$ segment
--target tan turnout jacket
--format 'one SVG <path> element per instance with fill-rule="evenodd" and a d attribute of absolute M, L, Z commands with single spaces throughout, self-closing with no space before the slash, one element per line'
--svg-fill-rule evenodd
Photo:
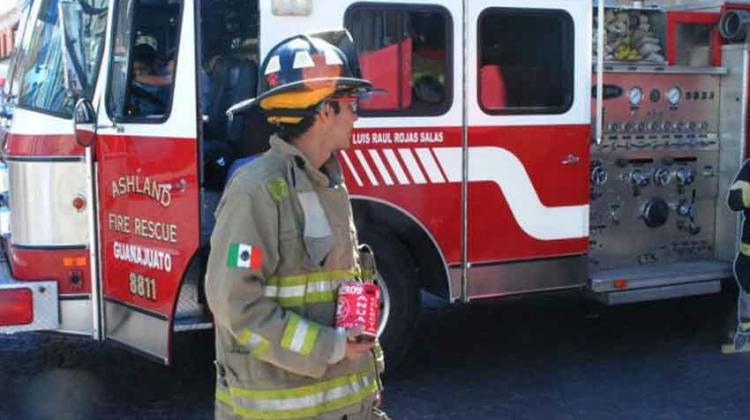
<path fill-rule="evenodd" d="M 345 336 L 334 328 L 337 290 L 339 284 L 368 274 L 374 267 L 361 267 L 360 260 L 370 262 L 372 258 L 360 258 L 348 194 L 336 158 L 329 159 L 322 171 L 312 167 L 298 149 L 273 136 L 270 151 L 238 171 L 228 184 L 216 212 L 217 218 L 212 238 L 206 278 L 206 295 L 215 320 L 216 333 L 217 384 L 216 393 L 217 417 L 280 418 L 369 418 L 373 402 L 379 389 L 383 358 L 379 349 L 355 362 L 345 359 L 331 363 L 345 346 Z"/>

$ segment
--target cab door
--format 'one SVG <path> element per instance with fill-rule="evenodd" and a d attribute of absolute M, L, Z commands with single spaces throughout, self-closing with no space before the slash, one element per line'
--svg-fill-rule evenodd
<path fill-rule="evenodd" d="M 114 15 L 106 91 L 100 107 L 96 149 L 100 211 L 99 224 L 103 309 L 106 338 L 133 348 L 166 364 L 170 363 L 170 342 L 176 299 L 184 273 L 199 244 L 199 199 L 194 22 L 194 5 L 192 0 L 115 0 L 113 4 Z"/>
<path fill-rule="evenodd" d="M 467 52 L 468 176 L 468 261 L 475 269 L 470 270 L 469 296 L 475 297 L 562 287 L 585 281 L 582 258 L 573 260 L 559 257 L 580 256 L 588 251 L 588 178 L 590 133 L 591 3 L 587 1 L 530 0 L 474 0 L 468 3 Z M 575 265 L 574 271 L 559 269 L 558 263 Z M 548 268 L 534 272 L 528 270 L 541 262 Z M 530 264 L 504 264 L 524 261 Z"/>

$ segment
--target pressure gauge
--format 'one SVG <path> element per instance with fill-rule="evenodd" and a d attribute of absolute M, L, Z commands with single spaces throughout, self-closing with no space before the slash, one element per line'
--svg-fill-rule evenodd
<path fill-rule="evenodd" d="M 641 88 L 637 87 L 634 87 L 629 90 L 628 95 L 629 102 L 631 106 L 635 107 L 639 106 L 642 100 L 643 94 Z"/>
<path fill-rule="evenodd" d="M 679 103 L 682 96 L 682 92 L 680 88 L 678 87 L 671 87 L 666 93 L 666 98 L 670 105 L 675 106 Z"/>
<path fill-rule="evenodd" d="M 661 92 L 657 89 L 652 89 L 650 93 L 650 101 L 656 103 L 657 101 L 658 103 L 661 98 Z"/>

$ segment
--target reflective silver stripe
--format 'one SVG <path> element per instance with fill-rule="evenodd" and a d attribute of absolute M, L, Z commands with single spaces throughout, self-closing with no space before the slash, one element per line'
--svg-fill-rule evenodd
<path fill-rule="evenodd" d="M 266 352 L 270 346 L 270 342 L 258 334 L 249 329 L 244 329 L 241 333 L 237 338 L 238 343 L 250 349 L 252 354 L 256 356 L 259 356 Z"/>
<path fill-rule="evenodd" d="M 298 323 L 291 342 L 289 349 L 296 352 L 301 352 L 303 344 L 308 332 L 308 323 L 304 321 L 300 320 L 300 322 Z"/>
<path fill-rule="evenodd" d="M 732 190 L 741 191 L 741 195 L 743 204 L 746 208 L 750 207 L 750 183 L 743 181 L 737 181 L 729 188 Z"/>
<path fill-rule="evenodd" d="M 371 273 L 356 268 L 354 269 L 344 269 L 329 271 L 323 271 L 285 276 L 273 276 L 268 279 L 264 288 L 264 295 L 284 307 L 290 307 L 316 303 L 334 302 L 337 289 L 342 282 L 358 277 L 370 277 Z"/>
<path fill-rule="evenodd" d="M 320 325 L 305 320 L 297 314 L 290 312 L 287 324 L 284 330 L 281 342 L 281 347 L 304 355 L 310 354 L 315 344 L 320 331 Z"/>
<path fill-rule="evenodd" d="M 255 334 L 253 334 L 250 339 L 248 343 L 252 348 L 254 348 L 261 344 L 263 341 L 263 340 L 259 335 Z"/>
<path fill-rule="evenodd" d="M 290 286 L 265 286 L 265 296 L 270 298 L 279 297 L 284 298 L 299 297 L 303 297 L 307 294 L 312 293 L 332 291 L 337 289 L 344 280 L 335 280 L 331 281 L 325 281 L 311 282 L 306 285 Z"/>
<path fill-rule="evenodd" d="M 323 292 L 335 290 L 344 280 L 335 280 L 333 281 L 324 281 L 318 282 L 308 283 L 307 288 L 307 293 L 319 292 Z"/>
<path fill-rule="evenodd" d="M 301 297 L 305 295 L 306 286 L 302 285 L 303 286 L 266 286 L 265 291 L 265 295 L 268 297 Z"/>
<path fill-rule="evenodd" d="M 253 410 L 274 411 L 286 411 L 297 410 L 319 406 L 328 401 L 336 400 L 355 395 L 373 385 L 375 380 L 368 376 L 361 376 L 359 379 L 340 386 L 308 395 L 289 398 L 267 399 L 253 399 L 243 398 L 241 393 L 234 389 L 230 389 L 235 405 Z"/>

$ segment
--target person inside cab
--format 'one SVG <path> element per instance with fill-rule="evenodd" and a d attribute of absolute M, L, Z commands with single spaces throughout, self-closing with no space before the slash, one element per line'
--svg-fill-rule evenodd
<path fill-rule="evenodd" d="M 131 116 L 152 117 L 163 116 L 167 109 L 172 83 L 172 65 L 163 65 L 156 50 L 151 43 L 139 40 L 133 50 L 130 102 Z"/>

